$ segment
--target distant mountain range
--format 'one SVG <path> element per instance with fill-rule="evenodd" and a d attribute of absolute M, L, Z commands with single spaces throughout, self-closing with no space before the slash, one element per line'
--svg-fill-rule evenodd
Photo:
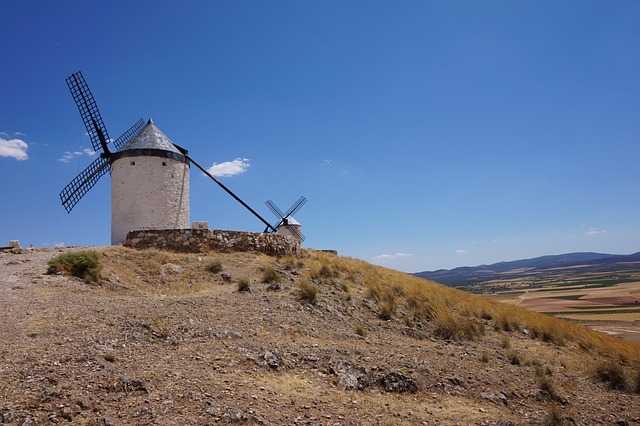
<path fill-rule="evenodd" d="M 425 271 L 412 274 L 417 276 L 451 286 L 467 286 L 494 279 L 501 278 L 519 277 L 554 271 L 565 268 L 578 269 L 582 272 L 590 272 L 613 271 L 634 268 L 640 268 L 640 252 L 628 255 L 617 255 L 588 252 L 578 252 L 558 255 L 550 255 L 528 259 L 496 263 L 491 265 L 482 265 L 474 267 L 460 267 L 449 270 Z"/>

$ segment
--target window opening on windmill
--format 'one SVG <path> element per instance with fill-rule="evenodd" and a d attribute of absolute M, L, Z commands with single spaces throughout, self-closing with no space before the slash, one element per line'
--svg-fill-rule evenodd
<path fill-rule="evenodd" d="M 166 166 L 167 164 L 166 160 L 165 162 L 164 160 L 162 163 L 162 166 Z"/>
<path fill-rule="evenodd" d="M 131 166 L 135 165 L 135 161 L 130 161 L 130 165 L 133 165 Z"/>

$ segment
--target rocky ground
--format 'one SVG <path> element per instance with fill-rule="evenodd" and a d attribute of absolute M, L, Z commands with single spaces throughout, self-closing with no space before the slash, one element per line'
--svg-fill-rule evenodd
<path fill-rule="evenodd" d="M 446 341 L 429 332 L 428 324 L 419 331 L 400 318 L 382 319 L 365 289 L 350 283 L 347 276 L 336 277 L 332 286 L 321 287 L 315 304 L 300 302 L 297 281 L 302 271 L 274 261 L 281 278 L 279 283 L 261 283 L 260 274 L 266 256 L 246 253 L 177 255 L 152 262 L 140 270 L 140 256 L 126 251 L 101 249 L 106 265 L 115 262 L 120 266 L 105 267 L 103 280 L 92 284 L 67 276 L 46 274 L 48 259 L 66 249 L 0 253 L 0 423 L 15 425 L 66 424 L 92 425 L 151 424 L 174 425 L 242 424 L 251 425 L 486 425 L 597 424 L 640 425 L 640 394 L 611 389 L 591 379 L 587 367 L 597 357 L 570 345 L 560 346 L 533 339 L 521 332 L 499 333 L 488 328 L 483 337 L 470 341 Z M 215 258 L 222 266 L 222 272 L 206 272 L 205 266 Z M 238 292 L 239 281 L 249 282 L 251 292 Z"/>

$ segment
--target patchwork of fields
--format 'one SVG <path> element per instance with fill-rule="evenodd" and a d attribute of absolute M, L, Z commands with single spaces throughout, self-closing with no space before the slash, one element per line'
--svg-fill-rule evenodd
<path fill-rule="evenodd" d="M 520 279 L 493 280 L 474 286 L 473 291 L 493 299 L 517 305 L 530 310 L 541 312 L 558 317 L 580 322 L 597 330 L 618 336 L 626 340 L 640 342 L 640 271 L 634 270 L 610 272 L 604 273 L 600 272 L 580 273 L 564 269 L 557 272 L 549 271 L 544 274 L 524 277 Z"/>

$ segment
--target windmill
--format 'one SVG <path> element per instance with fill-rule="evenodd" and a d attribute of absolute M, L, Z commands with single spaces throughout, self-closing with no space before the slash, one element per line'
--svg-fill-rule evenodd
<path fill-rule="evenodd" d="M 109 160 L 111 153 L 107 145 L 111 141 L 94 98 L 81 73 L 81 71 L 68 77 L 66 81 L 79 111 L 95 152 L 102 150 L 99 156 L 84 170 L 71 181 L 60 193 L 61 203 L 69 214 L 80 200 L 99 180 L 105 173 L 110 172 L 110 164 Z M 142 129 L 145 122 L 141 119 L 112 143 L 116 150 L 120 148 L 125 144 Z"/>
<path fill-rule="evenodd" d="M 266 205 L 279 220 L 276 224 L 270 227 L 272 229 L 276 229 L 277 233 L 290 236 L 297 240 L 301 243 L 305 240 L 305 236 L 301 232 L 301 224 L 292 217 L 296 213 L 306 204 L 307 200 L 303 195 L 285 212 L 283 212 L 273 201 L 269 200 L 265 202 Z M 264 230 L 267 232 L 268 228 Z"/>
<path fill-rule="evenodd" d="M 175 144 L 159 130 L 151 119 L 146 123 L 141 119 L 114 142 L 115 152 L 109 149 L 110 139 L 94 98 L 81 73 L 77 72 L 66 79 L 68 85 L 96 152 L 102 151 L 99 157 L 69 183 L 60 193 L 60 200 L 69 214 L 73 208 L 107 171 L 111 172 L 111 195 L 112 215 L 111 244 L 123 243 L 129 231 L 143 229 L 180 229 L 189 227 L 189 166 L 193 164 L 266 225 L 265 232 L 276 232 L 306 201 L 299 201 L 297 205 L 281 216 L 281 223 L 274 227 L 191 157 L 187 150 Z M 301 236 L 299 232 L 288 233 Z M 272 202 L 273 208 L 279 210 Z"/>

